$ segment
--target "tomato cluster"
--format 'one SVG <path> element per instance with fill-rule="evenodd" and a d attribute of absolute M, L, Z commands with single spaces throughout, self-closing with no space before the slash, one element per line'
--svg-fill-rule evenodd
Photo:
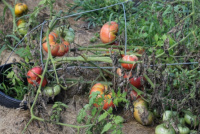
<path fill-rule="evenodd" d="M 66 41 L 62 38 L 58 36 L 59 35 L 54 32 L 51 32 L 49 35 L 49 42 L 52 56 L 62 56 L 69 51 L 69 45 L 70 45 L 68 41 Z M 43 40 L 44 43 L 41 45 L 43 45 L 43 49 L 47 52 L 48 52 L 48 48 L 46 40 L 46 37 L 44 37 Z"/>
<path fill-rule="evenodd" d="M 37 66 L 35 67 L 34 67 L 30 70 L 27 72 L 27 79 L 28 83 L 32 84 L 32 85 L 36 86 L 36 82 L 38 84 L 40 84 L 41 80 L 40 75 L 42 74 L 43 70 L 41 67 Z M 46 78 L 43 79 L 42 87 L 45 87 L 47 83 L 48 83 Z"/>
<path fill-rule="evenodd" d="M 95 86 L 94 84 L 90 91 L 90 95 L 92 95 L 92 93 L 99 92 L 101 92 L 97 95 L 96 100 L 97 98 L 96 102 L 97 100 L 98 102 L 98 98 L 104 98 L 102 105 L 103 105 L 103 109 L 106 110 L 111 107 L 114 107 L 113 101 L 111 100 L 112 98 L 112 93 L 106 94 L 107 91 L 108 93 L 108 86 L 100 83 L 96 83 Z M 100 107 L 101 104 L 97 104 L 99 103 L 97 102 L 93 104 L 95 107 Z"/>

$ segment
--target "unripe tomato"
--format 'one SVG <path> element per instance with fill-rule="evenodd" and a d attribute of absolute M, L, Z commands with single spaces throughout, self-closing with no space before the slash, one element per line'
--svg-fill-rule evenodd
<path fill-rule="evenodd" d="M 92 88 L 90 92 L 90 95 L 95 92 L 100 92 L 100 94 L 98 94 L 97 98 L 101 98 L 104 97 L 104 99 L 102 105 L 103 105 L 103 109 L 106 110 L 111 107 L 114 107 L 113 101 L 111 100 L 112 96 L 112 94 L 110 93 L 106 95 L 104 93 L 108 91 L 108 89 L 107 85 L 104 85 L 100 83 L 96 83 L 98 84 L 95 84 Z M 92 104 L 96 107 L 98 107 L 100 106 L 96 103 Z"/>
<path fill-rule="evenodd" d="M 156 126 L 155 130 L 155 134 L 175 134 L 175 130 L 170 126 L 168 129 L 164 124 L 159 124 L 161 125 Z"/>
<path fill-rule="evenodd" d="M 17 26 L 18 26 L 22 23 L 25 23 L 25 20 L 23 19 L 19 19 L 17 22 Z"/>
<path fill-rule="evenodd" d="M 138 60 L 137 56 L 133 55 L 126 55 L 121 59 L 124 61 L 138 61 Z M 136 67 L 136 63 L 131 64 L 127 63 L 121 63 L 121 66 L 126 69 L 129 70 L 134 69 Z"/>
<path fill-rule="evenodd" d="M 18 17 L 22 16 L 23 14 L 27 13 L 28 9 L 27 5 L 24 3 L 19 3 L 15 5 L 15 15 Z"/>
<path fill-rule="evenodd" d="M 49 35 L 49 42 L 52 56 L 62 56 L 69 51 L 69 44 L 70 46 L 69 42 L 66 41 L 62 38 L 58 37 L 58 36 L 55 32 L 51 32 Z M 46 37 L 44 37 L 43 42 L 45 42 L 41 45 L 43 45 L 43 49 L 47 52 L 48 52 L 48 48 L 46 40 Z"/>
<path fill-rule="evenodd" d="M 59 85 L 56 85 L 52 87 L 45 87 L 43 91 L 44 94 L 50 97 L 52 97 L 58 95 L 60 93 L 61 89 Z"/>
<path fill-rule="evenodd" d="M 186 114 L 185 112 L 184 118 L 186 123 L 192 127 L 197 127 L 199 125 L 199 121 L 198 116 L 192 114 L 191 112 L 187 112 Z"/>
<path fill-rule="evenodd" d="M 141 124 L 144 125 L 151 125 L 153 122 L 154 117 L 152 112 L 148 110 L 147 103 L 142 99 L 140 98 L 136 100 L 136 102 L 135 100 L 133 104 L 134 106 L 134 117 L 136 120 L 137 121 Z"/>
<path fill-rule="evenodd" d="M 37 75 L 41 75 L 43 70 L 42 69 L 41 67 L 37 66 L 33 68 L 27 72 L 27 79 L 28 83 L 33 84 L 35 83 L 33 82 L 38 82 L 40 79 L 41 78 Z"/>
<path fill-rule="evenodd" d="M 171 119 L 172 118 L 177 116 L 177 112 L 175 111 L 166 110 L 163 114 L 163 121 L 167 121 Z"/>
<path fill-rule="evenodd" d="M 115 40 L 116 39 L 116 35 L 118 30 L 118 24 L 116 22 L 112 21 L 111 22 L 107 22 L 106 25 L 105 23 L 101 29 L 100 34 L 100 38 L 103 43 L 109 43 Z"/>
<path fill-rule="evenodd" d="M 189 134 L 190 133 L 190 129 L 188 127 L 180 125 L 179 123 L 178 126 L 179 134 Z"/>
<path fill-rule="evenodd" d="M 19 33 L 22 35 L 26 35 L 28 31 L 27 28 L 26 24 L 28 23 L 20 23 L 17 28 L 18 28 Z"/>
<path fill-rule="evenodd" d="M 145 49 L 143 48 L 138 48 L 137 51 L 137 53 L 142 55 L 145 51 Z"/>

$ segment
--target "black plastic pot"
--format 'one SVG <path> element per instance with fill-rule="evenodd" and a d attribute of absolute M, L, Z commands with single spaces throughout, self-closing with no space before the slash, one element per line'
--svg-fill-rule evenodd
<path fill-rule="evenodd" d="M 23 101 L 19 100 L 18 100 L 9 96 L 5 94 L 1 91 L 0 92 L 0 105 L 10 108 L 18 108 L 27 109 L 27 104 L 28 103 L 24 102 L 23 103 L 20 107 L 20 103 Z M 5 80 L 7 79 L 5 75 L 1 74 L 6 70 L 9 69 L 12 65 L 13 64 L 20 64 L 18 63 L 11 63 L 4 65 L 0 66 L 0 83 L 1 83 Z M 27 81 L 25 81 L 26 83 L 27 85 Z"/>

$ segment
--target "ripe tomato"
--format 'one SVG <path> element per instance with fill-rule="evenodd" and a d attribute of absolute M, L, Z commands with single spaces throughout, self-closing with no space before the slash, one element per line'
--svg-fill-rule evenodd
<path fill-rule="evenodd" d="M 152 112 L 148 110 L 147 103 L 142 99 L 140 98 L 136 100 L 136 102 L 135 100 L 133 104 L 134 106 L 134 117 L 136 120 L 137 121 L 141 124 L 144 125 L 151 125 L 153 122 L 154 117 Z"/>
<path fill-rule="evenodd" d="M 161 125 L 156 126 L 155 130 L 155 134 L 175 134 L 175 129 L 174 131 L 173 127 L 170 126 L 168 129 L 164 124 L 159 124 Z"/>
<path fill-rule="evenodd" d="M 58 95 L 60 93 L 61 89 L 59 85 L 56 85 L 52 87 L 45 87 L 43 91 L 44 94 L 50 97 L 52 97 Z"/>
<path fill-rule="evenodd" d="M 116 22 L 112 21 L 110 22 L 106 22 L 108 23 L 104 24 L 100 31 L 100 38 L 103 43 L 109 43 L 115 40 L 116 36 L 116 34 L 118 31 L 118 24 Z"/>
<path fill-rule="evenodd" d="M 142 97 L 140 96 L 139 96 L 135 90 L 132 90 L 130 93 L 131 100 L 134 101 Z"/>
<path fill-rule="evenodd" d="M 124 61 L 138 61 L 138 60 L 137 56 L 133 55 L 126 55 L 121 59 Z M 126 69 L 129 70 L 134 69 L 136 66 L 136 64 L 122 63 L 121 62 L 121 66 Z"/>
<path fill-rule="evenodd" d="M 56 33 L 52 32 L 49 34 L 49 41 L 51 52 L 52 55 L 55 56 L 62 56 L 69 51 L 69 44 L 70 46 L 69 42 L 65 41 L 63 38 L 59 37 L 58 36 Z M 43 49 L 47 52 L 48 52 L 48 48 L 46 40 L 46 37 L 44 37 L 43 42 L 45 42 L 41 45 L 43 45 Z"/>
<path fill-rule="evenodd" d="M 24 3 L 19 3 L 15 5 L 15 15 L 18 17 L 22 16 L 23 14 L 27 13 L 28 9 L 27 5 Z"/>
<path fill-rule="evenodd" d="M 130 84 L 131 84 L 137 88 L 140 89 L 142 87 L 141 80 L 141 79 L 145 80 L 145 78 L 141 76 L 137 77 L 134 77 L 130 79 L 129 80 Z"/>
<path fill-rule="evenodd" d="M 129 79 L 132 75 L 132 73 L 130 72 L 128 72 L 124 74 L 123 75 L 124 78 L 128 78 Z M 120 76 L 122 76 L 122 73 L 120 68 L 117 68 L 117 74 Z"/>
<path fill-rule="evenodd" d="M 48 82 L 46 78 L 43 79 L 42 87 L 45 87 L 46 86 Z M 40 84 L 41 80 L 42 79 L 39 79 L 38 84 Z"/>
<path fill-rule="evenodd" d="M 27 72 L 27 80 L 30 84 L 34 84 L 34 82 L 38 82 L 40 79 L 41 78 L 37 75 L 41 75 L 43 70 L 42 69 L 41 67 L 37 66 L 33 68 Z"/>
<path fill-rule="evenodd" d="M 103 105 L 103 109 L 106 110 L 111 107 L 114 107 L 113 101 L 111 100 L 112 96 L 112 94 L 110 93 L 106 95 L 104 93 L 108 91 L 108 89 L 107 85 L 104 85 L 100 83 L 96 83 L 98 84 L 95 84 L 92 88 L 90 92 L 90 96 L 92 93 L 99 91 L 97 92 L 100 92 L 100 94 L 98 94 L 97 98 L 102 98 L 104 96 L 103 104 L 101 105 Z M 96 103 L 92 104 L 96 107 L 99 107 L 99 104 Z"/>

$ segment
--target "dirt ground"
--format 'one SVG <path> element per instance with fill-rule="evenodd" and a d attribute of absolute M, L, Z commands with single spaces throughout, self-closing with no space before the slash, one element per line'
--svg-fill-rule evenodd
<path fill-rule="evenodd" d="M 14 109 L 10 109 L 3 106 L 0 106 L 0 133 L 3 134 L 17 134 L 21 133 L 24 127 L 30 119 L 30 115 L 29 110 Z M 72 134 L 76 133 L 76 130 L 69 127 L 61 127 L 49 124 L 48 125 L 44 123 L 33 121 L 29 126 L 26 132 L 28 134 Z M 80 96 L 76 96 L 76 106 L 72 105 L 74 104 L 74 97 L 71 98 L 68 104 L 68 108 L 63 111 L 62 114 L 62 122 L 65 123 L 72 124 L 76 124 L 76 117 L 79 111 L 85 103 L 86 105 L 87 103 L 88 99 L 84 99 L 87 97 Z M 85 22 L 81 21 L 75 21 L 72 19 L 70 19 L 70 23 L 73 24 L 72 27 L 75 31 L 76 32 L 75 41 L 76 44 L 85 45 L 87 45 L 90 39 L 89 37 L 93 36 L 95 32 L 99 30 L 98 28 L 94 29 L 89 29 L 89 30 L 84 28 L 86 24 Z M 123 132 L 125 134 L 154 134 L 154 130 L 155 126 L 151 127 L 146 127 L 141 125 L 134 120 L 130 113 L 129 114 L 125 113 L 124 114 L 124 118 L 129 121 L 126 123 L 124 123 Z M 7 23 L 5 23 L 5 25 L 0 24 L 1 28 L 5 30 L 6 29 L 10 26 L 12 26 L 12 17 L 9 12 L 7 14 L 6 12 L 7 19 Z M 22 1 L 20 2 L 26 2 L 29 7 L 30 10 L 33 10 L 40 0 L 26 0 Z M 68 7 L 61 3 L 65 0 L 60 0 L 55 3 L 56 10 L 64 9 Z M 5 54 L 7 50 L 5 50 L 2 54 L 0 58 L 0 63 L 3 64 L 8 57 Z M 2 14 L 4 5 L 0 1 L 0 14 L 1 12 Z M 51 110 L 51 104 L 47 104 L 47 110 L 50 114 Z M 8 62 L 12 62 L 12 58 L 17 57 L 16 55 L 12 55 L 11 60 Z M 9 2 L 13 4 L 14 0 Z M 19 60 L 18 57 L 17 60 Z M 84 131 L 81 132 L 84 133 Z"/>

